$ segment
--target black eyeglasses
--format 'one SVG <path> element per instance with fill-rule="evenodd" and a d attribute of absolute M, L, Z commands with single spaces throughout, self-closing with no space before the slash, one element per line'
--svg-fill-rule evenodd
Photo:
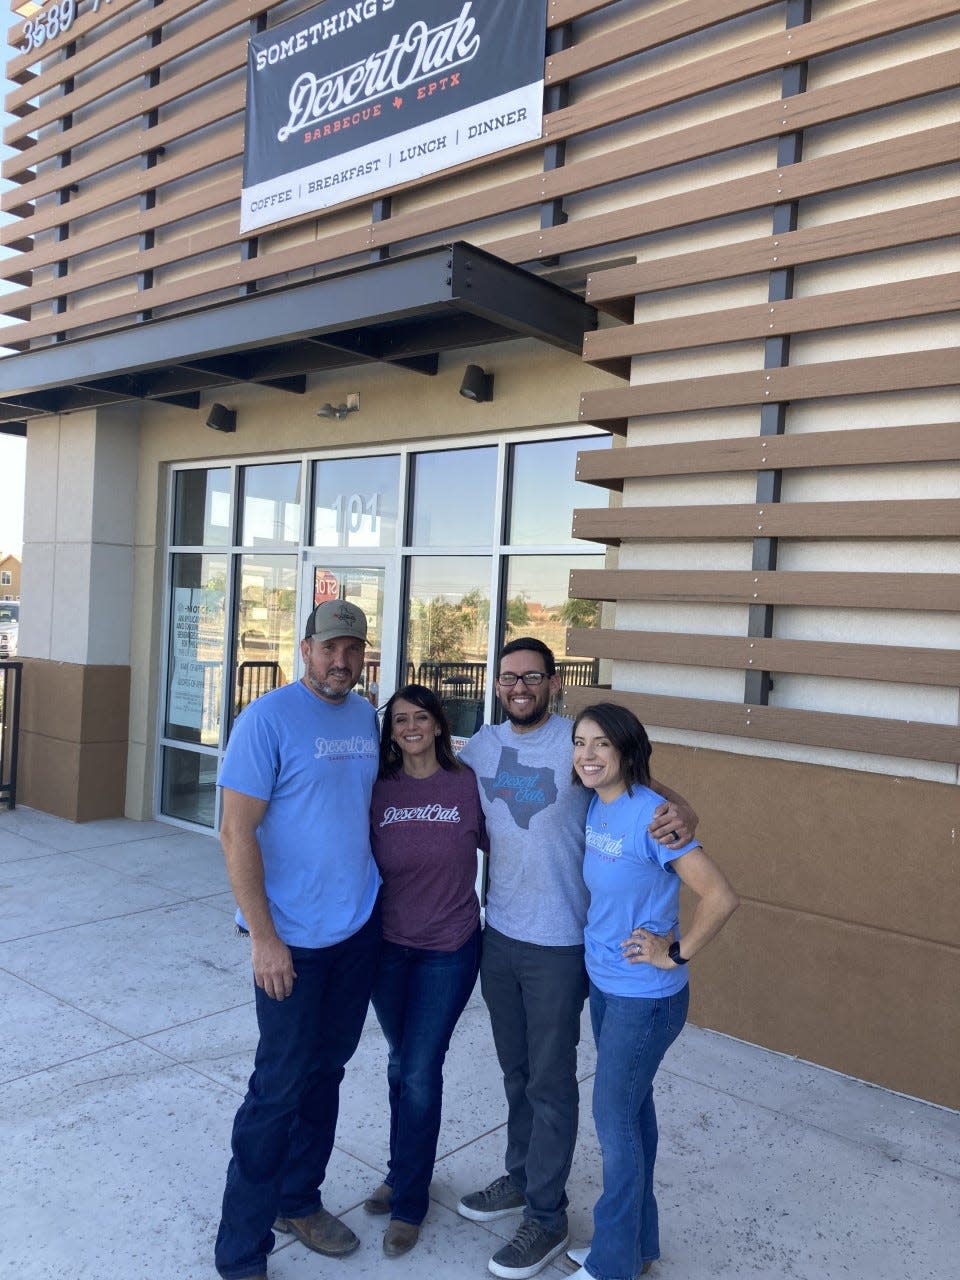
<path fill-rule="evenodd" d="M 497 677 L 498 682 L 504 687 L 511 688 L 515 686 L 519 680 L 528 688 L 538 688 L 548 677 L 544 672 L 531 671 L 520 675 L 510 672 L 501 673 Z"/>

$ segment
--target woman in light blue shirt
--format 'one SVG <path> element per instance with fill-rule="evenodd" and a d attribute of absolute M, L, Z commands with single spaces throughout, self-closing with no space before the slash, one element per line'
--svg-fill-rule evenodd
<path fill-rule="evenodd" d="M 584 878 L 591 895 L 585 932 L 586 965 L 590 981 L 590 1012 L 598 1054 L 592 1108 L 603 1158 L 603 1191 L 594 1209 L 593 1246 L 568 1255 L 582 1265 L 573 1280 L 633 1280 L 660 1256 L 657 1211 L 652 1182 L 658 1135 L 652 1084 L 660 1062 L 684 1024 L 688 1004 L 687 965 L 718 932 L 738 905 L 737 896 L 721 871 L 695 841 L 668 849 L 651 838 L 647 829 L 661 796 L 649 788 L 650 741 L 634 714 L 616 704 L 604 703 L 584 708 L 573 725 L 574 773 L 581 784 L 593 792 L 587 815 Z M 698 898 L 688 931 L 679 936 L 680 882 L 687 885 Z"/>

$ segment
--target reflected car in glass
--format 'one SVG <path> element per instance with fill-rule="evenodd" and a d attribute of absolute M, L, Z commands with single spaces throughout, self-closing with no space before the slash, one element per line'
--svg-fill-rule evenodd
<path fill-rule="evenodd" d="M 19 601 L 0 601 L 0 660 L 16 657 L 18 650 L 19 612 Z"/>

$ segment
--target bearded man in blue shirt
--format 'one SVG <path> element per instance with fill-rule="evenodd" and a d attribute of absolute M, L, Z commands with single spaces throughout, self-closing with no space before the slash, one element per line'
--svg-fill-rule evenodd
<path fill-rule="evenodd" d="M 381 940 L 378 894 L 380 881 L 369 840 L 369 805 L 377 769 L 379 742 L 374 707 L 352 691 L 363 669 L 367 620 L 357 607 L 340 599 L 320 604 L 309 616 L 300 648 L 306 671 L 300 681 L 275 690 L 252 702 L 235 723 L 218 780 L 223 789 L 222 847 L 238 908 L 237 925 L 249 935 L 260 1040 L 247 1094 L 236 1116 L 215 1256 L 216 1268 L 224 1280 L 266 1280 L 266 1260 L 275 1243 L 274 1230 L 291 1232 L 309 1248 L 333 1258 L 352 1253 L 360 1243 L 354 1232 L 323 1207 L 320 1189 L 333 1146 L 344 1067 L 359 1045 Z"/>

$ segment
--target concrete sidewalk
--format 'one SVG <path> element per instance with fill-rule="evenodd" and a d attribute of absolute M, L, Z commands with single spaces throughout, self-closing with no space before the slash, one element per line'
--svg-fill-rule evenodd
<path fill-rule="evenodd" d="M 216 841 L 164 825 L 115 819 L 78 826 L 30 810 L 0 811 L 0 1201 L 3 1223 L 0 1278 L 14 1280 L 217 1280 L 211 1260 L 232 1119 L 252 1065 L 255 1034 L 247 946 L 232 934 L 233 905 Z M 669 1054 L 657 1080 L 661 1136 L 658 1177 L 663 1257 L 650 1274 L 657 1280 L 744 1277 L 946 1280 L 957 1275 L 960 1255 L 960 1116 L 689 1026 Z M 270 1280 L 423 1278 L 480 1280 L 490 1255 L 516 1226 L 511 1217 L 484 1227 L 456 1215 L 456 1199 L 502 1172 L 504 1101 L 484 1008 L 476 993 L 455 1035 L 448 1061 L 444 1121 L 431 1208 L 417 1248 L 403 1259 L 387 1260 L 380 1250 L 383 1225 L 359 1207 L 384 1173 L 387 1144 L 385 1049 L 372 1018 L 344 1083 L 338 1141 L 325 1186 L 325 1202 L 359 1233 L 363 1247 L 350 1259 L 329 1262 L 282 1236 L 270 1262 Z M 594 1058 L 586 1019 L 580 1061 L 584 1103 L 580 1142 L 569 1189 L 574 1242 L 588 1241 L 601 1170 L 588 1107 Z M 542 1274 L 552 1280 L 574 1269 L 560 1259 Z"/>

